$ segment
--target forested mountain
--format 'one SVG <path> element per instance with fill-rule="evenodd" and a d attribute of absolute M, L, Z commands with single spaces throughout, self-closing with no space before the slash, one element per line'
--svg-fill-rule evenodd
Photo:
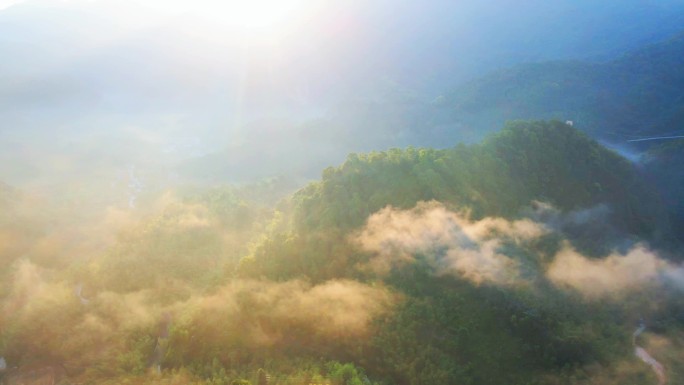
<path fill-rule="evenodd" d="M 679 296 L 684 279 L 678 256 L 660 249 L 677 236 L 667 224 L 665 208 L 634 165 L 563 122 L 514 122 L 480 143 L 441 150 L 413 148 L 350 155 L 344 165 L 324 169 L 322 177 L 272 207 L 263 198 L 269 186 L 180 191 L 162 196 L 140 214 L 111 209 L 102 221 L 63 234 L 44 233 L 16 259 L 8 259 L 0 295 L 0 354 L 12 369 L 0 373 L 9 382 L 42 376 L 67 383 L 198 384 L 309 384 L 540 384 L 652 384 L 657 380 L 649 367 L 633 356 L 634 343 L 643 346 L 663 363 L 673 384 L 684 379 L 681 363 L 684 304 Z M 103 237 L 97 248 L 62 247 L 86 234 Z M 647 322 L 651 331 L 640 338 L 631 335 L 640 322 Z M 43 255 L 73 253 L 56 264 Z M 116 228 L 120 235 L 110 240 L 107 235 Z M 65 217 L 51 223 L 71 223 Z"/>
<path fill-rule="evenodd" d="M 206 12 L 213 2 L 206 0 L 186 8 L 155 2 L 140 3 L 133 0 L 112 0 L 56 2 L 36 0 L 19 0 L 0 4 L 0 53 L 14 60 L 0 64 L 0 75 L 15 79 L 0 91 L 1 110 L 26 129 L 40 129 L 15 113 L 39 110 L 48 105 L 50 120 L 73 122 L 84 110 L 109 122 L 117 112 L 128 113 L 135 122 L 153 110 L 155 115 L 192 113 L 194 122 L 208 114 L 217 119 L 227 110 L 259 117 L 277 110 L 320 110 L 348 95 L 364 95 L 386 80 L 421 89 L 441 90 L 443 85 L 480 75 L 485 71 L 526 61 L 612 57 L 621 52 L 663 39 L 679 30 L 684 20 L 684 3 L 680 0 L 605 0 L 600 2 L 585 0 L 558 0 L 552 4 L 539 0 L 520 3 L 507 0 L 492 5 L 470 0 L 453 3 L 446 1 L 381 0 L 371 3 L 360 1 L 330 1 L 327 6 L 304 7 L 303 24 L 283 35 L 278 49 L 256 36 L 245 43 L 235 29 L 217 26 L 221 21 Z M 227 91 L 234 87 L 245 87 L 243 97 Z"/>
<path fill-rule="evenodd" d="M 677 140 L 651 148 L 644 157 L 644 164 L 645 173 L 651 180 L 653 185 L 657 187 L 663 197 L 663 202 L 667 207 L 673 222 L 673 228 L 678 229 L 684 228 L 684 170 L 681 166 L 684 162 L 684 140 Z"/>
<path fill-rule="evenodd" d="M 323 117 L 303 123 L 265 119 L 245 126 L 250 130 L 225 149 L 183 162 L 179 168 L 181 174 L 189 178 L 245 180 L 255 176 L 284 175 L 312 176 L 324 165 L 340 162 L 347 153 L 410 146 L 442 147 L 447 142 L 477 142 L 509 120 L 546 118 L 570 121 L 592 137 L 620 146 L 628 146 L 638 154 L 654 142 L 626 142 L 631 140 L 656 136 L 676 136 L 684 133 L 681 124 L 684 108 L 684 35 L 679 35 L 666 41 L 640 48 L 607 62 L 555 61 L 519 65 L 455 87 L 452 91 L 436 98 L 427 98 L 397 84 L 388 83 L 372 97 L 362 97 L 334 105 Z M 251 174 L 244 169 L 243 164 L 252 164 Z M 271 137 L 278 140 L 263 142 L 262 137 Z"/>
<path fill-rule="evenodd" d="M 281 174 L 312 179 L 325 166 L 342 162 L 348 153 L 412 146 L 441 147 L 457 141 L 475 142 L 504 123 L 503 117 L 492 124 L 469 125 L 468 117 L 432 102 L 435 97 L 466 81 L 515 64 L 551 60 L 611 60 L 623 52 L 668 38 L 684 26 L 684 0 L 558 0 L 551 3 L 543 0 L 482 2 L 474 0 L 460 1 L 375 0 L 285 1 L 304 4 L 299 15 L 265 33 L 231 27 L 234 2 L 174 0 L 167 1 L 109 0 L 13 0 L 0 3 L 0 56 L 13 58 L 0 63 L 0 110 L 3 114 L 0 137 L 0 178 L 19 187 L 32 183 L 50 184 L 84 174 L 97 179 L 135 165 L 158 177 L 174 167 L 185 181 L 191 178 L 223 182 L 252 181 Z M 514 116 L 533 119 L 547 117 L 523 113 Z M 277 146 L 262 139 L 273 136 Z M 256 7 L 263 11 L 281 7 Z"/>
<path fill-rule="evenodd" d="M 684 384 L 684 138 L 684 0 L 373 0 L 0 0 L 0 309 L 0 385 L 675 385 Z"/>
<path fill-rule="evenodd" d="M 474 219 L 490 216 L 513 218 L 523 215 L 534 201 L 546 202 L 563 211 L 571 211 L 610 205 L 610 210 L 595 223 L 583 223 L 584 230 L 572 235 L 588 252 L 608 251 L 626 239 L 647 239 L 654 243 L 675 237 L 669 225 L 661 196 L 648 186 L 633 164 L 562 122 L 511 122 L 505 130 L 479 144 L 443 150 L 408 148 L 358 155 L 352 153 L 341 167 L 324 169 L 323 179 L 297 192 L 290 203 L 294 238 L 286 236 L 287 244 L 265 243 L 260 262 L 269 264 L 276 276 L 310 275 L 306 270 L 314 265 L 327 270 L 323 274 L 334 276 L 354 264 L 347 261 L 331 261 L 325 253 L 306 249 L 311 245 L 333 249 L 343 242 L 347 232 L 362 225 L 369 216 L 388 205 L 403 209 L 413 208 L 418 202 L 436 200 L 455 210 L 467 210 Z M 285 255 L 285 260 L 280 260 L 273 255 Z"/>
<path fill-rule="evenodd" d="M 652 136 L 669 136 L 683 133 L 681 124 L 684 111 L 684 36 L 680 34 L 672 39 L 636 50 L 617 59 L 604 63 L 594 63 L 575 61 L 563 61 L 545 62 L 523 65 L 500 71 L 459 88 L 447 95 L 442 102 L 465 124 L 481 130 L 511 119 L 554 118 L 572 121 L 594 136 L 617 143 Z"/>
<path fill-rule="evenodd" d="M 680 171 L 682 149 L 678 137 L 684 135 L 684 71 L 684 33 L 670 39 L 632 51 L 615 60 L 603 63 L 572 61 L 543 62 L 517 66 L 468 83 L 439 99 L 439 105 L 450 111 L 443 121 L 460 122 L 443 136 L 485 132 L 509 119 L 552 118 L 570 121 L 589 135 L 631 152 L 631 160 L 644 162 L 643 172 L 654 179 L 650 187 L 666 200 L 672 220 L 680 224 L 684 221 L 684 212 L 680 206 L 684 191 L 679 185 L 684 175 Z M 675 142 L 662 145 L 660 139 L 675 140 Z"/>

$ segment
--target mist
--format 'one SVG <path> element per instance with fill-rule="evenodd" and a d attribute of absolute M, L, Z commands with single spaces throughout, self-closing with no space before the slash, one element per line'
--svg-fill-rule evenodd
<path fill-rule="evenodd" d="M 619 297 L 635 292 L 651 289 L 656 286 L 671 285 L 681 286 L 684 279 L 681 266 L 674 265 L 661 258 L 653 251 L 648 249 L 642 245 L 638 245 L 623 255 L 614 253 L 601 259 L 590 259 L 578 253 L 566 244 L 548 268 L 547 273 L 549 279 L 557 285 L 575 290 L 590 298 L 595 298 L 615 296 Z"/>
<path fill-rule="evenodd" d="M 606 214 L 610 210 L 604 205 L 564 213 L 545 202 L 533 202 L 535 209 L 521 210 L 531 216 L 515 220 L 487 217 L 477 220 L 470 219 L 467 211 L 457 212 L 448 210 L 441 202 L 421 202 L 412 210 L 403 210 L 387 207 L 369 217 L 364 228 L 350 240 L 372 256 L 367 265 L 380 274 L 387 274 L 393 269 L 420 261 L 429 263 L 435 275 L 453 275 L 476 284 L 513 285 L 533 282 L 541 275 L 560 288 L 575 291 L 591 300 L 610 298 L 619 301 L 636 292 L 657 290 L 682 289 L 684 267 L 660 257 L 658 252 L 643 244 L 633 244 L 623 254 L 617 246 L 607 255 L 584 255 L 573 246 L 573 242 L 583 244 L 583 237 L 595 238 L 595 232 L 581 233 L 569 231 L 568 227 L 585 226 L 592 222 L 603 221 L 603 226 L 613 229 Z M 559 242 L 557 250 L 551 255 L 537 245 L 545 238 Z M 622 234 L 623 240 L 616 239 L 617 234 L 613 230 L 611 242 L 616 246 L 633 243 L 627 234 Z"/>
<path fill-rule="evenodd" d="M 438 202 L 422 202 L 409 212 L 388 207 L 371 216 L 363 230 L 352 240 L 364 250 L 376 254 L 369 264 L 378 272 L 387 273 L 392 267 L 405 262 L 414 262 L 423 255 L 435 270 L 435 274 L 455 274 L 476 283 L 514 284 L 520 281 L 520 263 L 500 251 L 505 241 L 519 243 L 535 239 L 545 234 L 547 230 L 543 226 L 528 220 L 510 221 L 500 218 L 486 218 L 475 221 L 469 219 L 468 214 L 451 212 Z"/>
<path fill-rule="evenodd" d="M 0 0 L 0 219 L 0 384 L 41 383 L 268 385 L 316 384 L 353 385 L 456 383 L 486 385 L 651 383 L 653 366 L 673 384 L 681 378 L 684 272 L 679 236 L 678 189 L 680 141 L 625 145 L 622 138 L 680 136 L 682 31 L 684 0 L 569 0 L 547 1 L 283 0 L 229 1 L 207 0 Z M 502 117 L 557 120 L 504 125 Z"/>
<path fill-rule="evenodd" d="M 31 361 L 60 359 L 67 366 L 82 367 L 116 359 L 110 354 L 126 349 L 125 343 L 130 333 L 152 332 L 168 313 L 173 321 L 171 339 L 184 338 L 182 329 L 190 329 L 199 343 L 228 344 L 245 344 L 251 348 L 284 344 L 296 337 L 318 339 L 324 341 L 341 338 L 350 342 L 368 335 L 371 330 L 371 320 L 389 309 L 395 300 L 388 291 L 354 282 L 336 281 L 314 286 L 301 282 L 284 283 L 235 281 L 211 295 L 194 294 L 188 300 L 162 305 L 156 300 L 154 292 L 147 291 L 125 294 L 100 292 L 85 305 L 77 301 L 68 286 L 36 280 L 35 272 L 18 271 L 12 298 L 3 311 L 5 322 L 21 322 L 21 327 L 16 330 L 6 349 L 8 359 L 13 363 L 30 358 L 15 355 L 19 351 L 32 351 Z M 66 347 L 54 339 L 57 335 L 69 341 Z M 31 288 L 21 287 L 31 272 Z M 55 315 L 50 323 L 41 319 L 47 314 Z M 34 270 L 34 266 L 23 266 L 23 270 Z M 291 334 L 295 329 L 299 331 L 297 337 Z"/>
<path fill-rule="evenodd" d="M 527 61 L 608 57 L 677 32 L 684 6 L 680 1 L 649 3 L 641 1 L 613 2 L 510 3 L 444 2 L 334 2 L 315 7 L 276 40 L 248 38 L 238 31 L 222 28 L 214 20 L 180 13 L 172 7 L 143 6 L 137 2 L 85 1 L 60 2 L 29 0 L 5 4 L 0 14 L 0 53 L 11 58 L 0 66 L 3 85 L 0 97 L 5 122 L 0 130 L 5 162 L 0 179 L 21 186 L 38 181 L 51 186 L 78 178 L 101 179 L 134 165 L 159 179 L 171 174 L 181 176 L 180 180 L 245 181 L 278 175 L 313 178 L 326 166 L 343 161 L 347 153 L 409 145 L 449 145 L 482 137 L 467 130 L 448 111 L 430 103 L 456 85 L 493 69 Z M 274 131 L 261 129 L 267 120 L 269 126 L 282 127 L 277 149 L 262 138 Z M 210 165 L 218 160 L 235 166 L 219 172 Z M 184 151 L 163 152 L 181 141 Z M 600 37 L 587 41 L 578 31 Z M 93 164 L 92 151 L 99 148 L 97 164 Z M 555 33 L 539 33 L 552 27 Z M 421 132 L 433 132 L 430 139 Z"/>

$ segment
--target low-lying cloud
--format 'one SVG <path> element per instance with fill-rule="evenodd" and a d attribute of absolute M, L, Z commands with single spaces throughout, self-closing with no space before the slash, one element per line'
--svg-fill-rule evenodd
<path fill-rule="evenodd" d="M 28 261 L 20 261 L 10 276 L 7 295 L 0 304 L 0 333 L 5 333 L 7 325 L 13 325 L 11 336 L 4 341 L 3 354 L 14 363 L 59 362 L 69 367 L 86 368 L 105 363 L 113 367 L 139 364 L 121 361 L 121 354 L 129 350 L 131 343 L 141 344 L 139 353 L 143 362 L 151 355 L 162 323 L 167 318 L 175 328 L 171 333 L 171 345 L 182 357 L 192 354 L 193 343 L 212 344 L 227 349 L 243 350 L 285 344 L 293 338 L 300 342 L 334 344 L 340 341 L 357 341 L 371 334 L 374 319 L 392 309 L 400 297 L 381 285 L 372 285 L 350 280 L 336 280 L 313 284 L 299 280 L 280 282 L 264 280 L 233 280 L 208 293 L 189 287 L 179 289 L 168 286 L 167 290 L 148 289 L 125 293 L 108 291 L 90 292 L 85 304 L 79 296 L 81 284 L 73 284 Z M 185 331 L 190 331 L 191 340 L 184 340 Z"/>
<path fill-rule="evenodd" d="M 485 218 L 481 220 L 471 220 L 467 213 L 457 213 L 447 210 L 442 204 L 435 202 L 421 202 L 412 210 L 400 210 L 388 207 L 371 216 L 368 220 L 365 228 L 354 237 L 354 241 L 364 250 L 376 254 L 370 263 L 375 270 L 382 273 L 401 263 L 414 261 L 419 255 L 426 259 L 434 268 L 437 274 L 455 274 L 476 283 L 513 284 L 520 281 L 519 262 L 501 252 L 501 247 L 505 243 L 521 244 L 538 238 L 547 233 L 547 229 L 542 225 L 527 219 L 512 221 L 500 218 Z"/>
<path fill-rule="evenodd" d="M 223 331 L 232 330 L 236 333 L 227 339 L 234 340 L 247 338 L 251 344 L 264 345 L 274 345 L 296 331 L 304 331 L 307 335 L 328 338 L 352 338 L 367 335 L 373 319 L 391 308 L 397 298 L 390 291 L 381 287 L 375 287 L 351 280 L 336 280 L 314 285 L 298 280 L 282 282 L 243 280 L 234 280 L 213 295 L 193 298 L 186 303 L 179 304 L 176 313 L 185 315 L 185 322 L 197 326 L 197 332 L 224 335 L 215 330 L 219 326 Z"/>
<path fill-rule="evenodd" d="M 575 291 L 590 299 L 618 296 L 635 291 L 666 286 L 684 289 L 684 268 L 666 260 L 643 244 L 638 244 L 621 252 L 613 250 L 607 256 L 597 257 L 586 256 L 573 247 L 574 239 L 567 238 L 565 228 L 569 226 L 578 227 L 591 225 L 596 220 L 607 220 L 608 207 L 603 205 L 584 210 L 565 213 L 546 203 L 533 202 L 534 208 L 525 212 L 534 219 L 510 220 L 490 217 L 472 221 L 466 212 L 454 213 L 438 202 L 421 202 L 414 209 L 404 210 L 387 207 L 372 215 L 363 229 L 353 237 L 353 241 L 363 250 L 373 254 L 369 264 L 377 272 L 383 274 L 400 265 L 421 260 L 427 261 L 437 275 L 452 274 L 478 284 L 510 285 L 525 282 L 520 255 L 543 252 L 525 246 L 547 234 L 559 235 L 562 240 L 558 251 L 549 258 L 536 258 L 539 264 L 533 268 L 536 276 L 543 276 L 559 288 Z"/>
<path fill-rule="evenodd" d="M 546 273 L 550 281 L 559 286 L 570 288 L 590 297 L 602 297 L 618 293 L 641 289 L 658 283 L 661 272 L 669 266 L 654 253 L 643 246 L 637 246 L 624 255 L 615 253 L 600 259 L 591 259 L 580 254 L 570 246 L 566 244 L 556 256 L 548 268 Z"/>
<path fill-rule="evenodd" d="M 631 292 L 664 285 L 684 288 L 684 269 L 658 256 L 656 252 L 650 250 L 643 245 L 637 245 L 626 253 L 622 254 L 615 252 L 606 257 L 600 258 L 589 258 L 579 253 L 566 243 L 549 266 L 546 273 L 549 280 L 558 286 L 572 289 L 590 298 L 600 298 L 619 295 Z"/>

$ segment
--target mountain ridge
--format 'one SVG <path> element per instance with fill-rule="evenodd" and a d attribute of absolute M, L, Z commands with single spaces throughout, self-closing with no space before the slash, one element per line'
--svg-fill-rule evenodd
<path fill-rule="evenodd" d="M 619 58 L 606 63 L 593 63 L 578 61 L 556 61 L 526 64 L 499 71 L 469 83 L 446 95 L 444 103 L 456 119 L 462 118 L 467 124 L 486 130 L 488 125 L 507 120 L 537 118 L 554 118 L 571 121 L 597 138 L 618 142 L 679 130 L 684 109 L 684 73 L 681 69 L 684 65 L 684 32 L 668 40 L 626 53 Z"/>

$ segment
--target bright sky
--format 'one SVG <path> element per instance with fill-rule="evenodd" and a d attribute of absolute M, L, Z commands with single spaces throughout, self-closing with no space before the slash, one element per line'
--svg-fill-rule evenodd
<path fill-rule="evenodd" d="M 179 0 L 147 0 L 142 3 L 149 7 L 159 9 L 166 9 L 176 13 L 189 13 L 202 18 L 249 28 L 266 28 L 284 24 L 289 20 L 306 11 L 305 6 L 307 2 L 303 0 L 201 0 L 197 1 Z"/>
<path fill-rule="evenodd" d="M 9 7 L 18 3 L 22 2 L 24 0 L 0 0 L 0 11 L 1 11 Z"/>
<path fill-rule="evenodd" d="M 84 0 L 84 2 L 113 5 L 119 15 L 127 14 L 152 18 L 175 17 L 185 23 L 189 21 L 197 23 L 199 28 L 216 28 L 240 29 L 251 33 L 266 34 L 277 34 L 284 31 L 290 26 L 297 23 L 293 22 L 313 12 L 315 2 L 311 0 L 120 0 L 116 1 L 104 0 Z M 31 0 L 0 0 L 0 11 L 23 2 L 31 2 Z M 42 3 L 72 5 L 80 0 L 43 0 Z"/>

